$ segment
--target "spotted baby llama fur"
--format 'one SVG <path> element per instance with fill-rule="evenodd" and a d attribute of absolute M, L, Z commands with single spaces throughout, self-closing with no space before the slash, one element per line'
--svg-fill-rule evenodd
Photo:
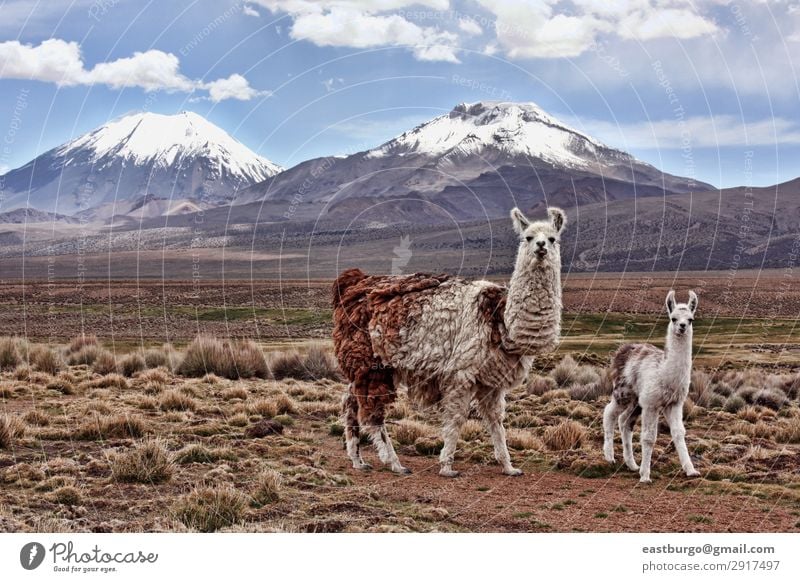
<path fill-rule="evenodd" d="M 612 399 L 604 411 L 604 457 L 609 462 L 614 463 L 614 425 L 617 421 L 622 435 L 624 461 L 628 468 L 640 472 L 640 482 L 650 483 L 650 469 L 652 453 L 658 430 L 659 415 L 663 412 L 670 429 L 671 436 L 682 467 L 688 477 L 699 476 L 693 465 L 686 446 L 683 419 L 683 407 L 689 391 L 692 365 L 692 324 L 698 303 L 697 295 L 690 290 L 688 303 L 675 303 L 675 292 L 671 290 L 666 297 L 667 312 L 670 318 L 664 351 L 649 344 L 625 344 L 613 355 L 611 375 L 613 383 Z M 642 417 L 641 443 L 642 453 L 641 469 L 634 461 L 632 446 L 632 430 L 640 413 Z"/>
<path fill-rule="evenodd" d="M 506 392 L 526 378 L 535 354 L 553 350 L 559 342 L 562 311 L 559 238 L 565 224 L 564 212 L 550 207 L 547 221 L 530 222 L 516 207 L 511 213 L 513 226 L 520 239 L 514 273 L 507 288 L 487 281 L 470 281 L 449 275 L 368 276 L 356 268 L 342 272 L 333 285 L 334 327 L 333 337 L 337 359 L 350 384 L 343 405 L 346 449 L 355 469 L 370 468 L 360 456 L 359 439 L 362 430 L 372 439 L 381 461 L 400 474 L 410 472 L 399 462 L 384 423 L 386 408 L 395 400 L 397 386 L 406 386 L 411 399 L 427 406 L 438 404 L 442 413 L 443 446 L 440 456 L 440 476 L 457 476 L 452 464 L 461 427 L 473 402 L 490 433 L 495 455 L 506 475 L 522 475 L 511 463 L 504 426 Z"/>

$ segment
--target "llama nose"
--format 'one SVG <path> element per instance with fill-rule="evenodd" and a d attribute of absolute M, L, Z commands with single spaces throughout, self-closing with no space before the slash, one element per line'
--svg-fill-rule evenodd
<path fill-rule="evenodd" d="M 539 248 L 544 248 L 544 247 L 546 243 L 545 241 L 537 241 L 536 244 Z"/>
<path fill-rule="evenodd" d="M 686 324 L 684 323 L 680 323 L 679 326 L 681 330 L 685 330 L 686 326 Z"/>

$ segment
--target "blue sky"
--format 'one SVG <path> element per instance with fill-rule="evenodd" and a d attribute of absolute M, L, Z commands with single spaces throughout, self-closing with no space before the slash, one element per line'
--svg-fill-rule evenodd
<path fill-rule="evenodd" d="M 125 113 L 144 110 L 170 114 L 186 109 L 202 114 L 262 155 L 286 167 L 319 155 L 350 153 L 370 148 L 464 101 L 495 100 L 532 101 L 574 127 L 671 173 L 690 176 L 719 186 L 772 184 L 800 176 L 800 4 L 788 2 L 728 2 L 724 0 L 561 1 L 435 0 L 414 3 L 401 0 L 282 0 L 167 2 L 120 0 L 29 1 L 7 0 L 0 5 L 0 134 L 0 171 L 18 167 L 44 151 Z"/>

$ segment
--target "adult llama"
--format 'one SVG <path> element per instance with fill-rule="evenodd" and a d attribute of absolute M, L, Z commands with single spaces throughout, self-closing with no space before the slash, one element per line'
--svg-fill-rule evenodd
<path fill-rule="evenodd" d="M 443 447 L 440 456 L 440 476 L 454 477 L 453 461 L 460 431 L 473 403 L 491 435 L 495 456 L 506 475 L 522 475 L 511 463 L 503 423 L 505 415 L 505 394 L 526 378 L 535 355 L 554 349 L 559 344 L 562 307 L 560 237 L 566 222 L 564 211 L 550 207 L 547 220 L 531 221 L 516 207 L 511 212 L 512 224 L 520 239 L 515 268 L 508 287 L 446 275 L 369 276 L 357 269 L 344 270 L 333 284 L 334 345 L 339 364 L 350 383 L 343 403 L 346 449 L 355 469 L 369 469 L 369 465 L 362 460 L 359 445 L 361 430 L 370 437 L 382 462 L 398 473 L 410 472 L 399 461 L 384 422 L 386 409 L 395 399 L 398 385 L 407 387 L 410 398 L 425 406 L 440 405 Z"/>

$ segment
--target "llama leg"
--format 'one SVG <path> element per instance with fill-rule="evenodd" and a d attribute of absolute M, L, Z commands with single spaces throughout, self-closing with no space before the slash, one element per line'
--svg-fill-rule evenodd
<path fill-rule="evenodd" d="M 605 460 L 610 463 L 614 463 L 614 426 L 617 418 L 621 418 L 619 414 L 623 411 L 613 397 L 604 410 L 603 417 L 604 441 L 603 451 Z"/>
<path fill-rule="evenodd" d="M 631 407 L 619 416 L 619 426 L 622 437 L 623 447 L 623 458 L 626 465 L 631 471 L 638 471 L 639 467 L 634 459 L 633 450 L 633 444 L 632 437 L 635 424 L 642 411 L 641 407 L 636 404 Z"/>
<path fill-rule="evenodd" d="M 401 464 L 392 444 L 391 439 L 385 426 L 385 408 L 395 400 L 396 395 L 391 376 L 391 371 L 387 371 L 383 374 L 375 373 L 373 375 L 366 407 L 362 406 L 359 410 L 360 417 L 359 422 L 362 428 L 370 437 L 377 451 L 379 458 L 384 464 L 388 464 L 395 473 L 407 474 L 411 472 Z"/>
<path fill-rule="evenodd" d="M 358 420 L 358 403 L 357 399 L 350 391 L 352 385 L 348 387 L 348 394 L 345 395 L 343 402 L 343 421 L 345 428 L 345 441 L 347 453 L 352 462 L 353 468 L 363 470 L 369 469 L 372 467 L 363 461 L 360 452 L 360 426 Z"/>
<path fill-rule="evenodd" d="M 683 422 L 683 402 L 670 408 L 665 412 L 666 419 L 669 425 L 673 443 L 678 454 L 681 465 L 685 473 L 689 477 L 696 477 L 701 475 L 694 467 L 687 449 L 685 438 L 685 428 Z"/>
<path fill-rule="evenodd" d="M 642 421 L 641 441 L 642 451 L 642 461 L 640 469 L 640 482 L 645 483 L 650 483 L 650 468 L 653 448 L 656 441 L 658 425 L 658 410 L 650 407 L 643 408 Z"/>
<path fill-rule="evenodd" d="M 503 468 L 503 473 L 512 476 L 519 476 L 524 473 L 512 465 L 506 441 L 506 432 L 503 423 L 505 416 L 505 399 L 501 393 L 497 398 L 488 402 L 479 404 L 479 410 L 485 422 L 493 444 L 495 458 Z"/>
<path fill-rule="evenodd" d="M 447 394 L 446 399 L 443 403 L 443 414 L 444 418 L 442 435 L 443 441 L 443 447 L 440 454 L 440 468 L 439 475 L 447 477 L 456 477 L 460 473 L 452 468 L 456 449 L 461 427 L 465 421 L 469 410 L 469 391 L 456 388 L 451 392 Z"/>

